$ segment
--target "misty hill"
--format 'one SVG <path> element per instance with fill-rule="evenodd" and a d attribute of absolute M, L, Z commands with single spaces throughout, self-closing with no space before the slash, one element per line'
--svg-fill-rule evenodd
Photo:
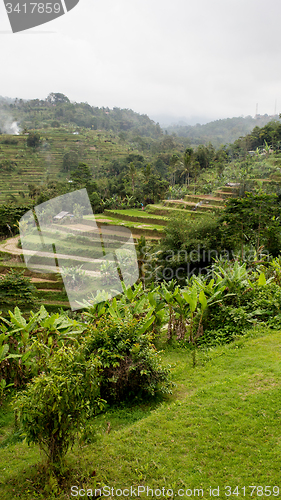
<path fill-rule="evenodd" d="M 126 109 L 90 106 L 87 102 L 71 102 L 68 97 L 61 93 L 50 93 L 45 100 L 36 99 L 28 100 L 0 96 L 0 133 L 16 134 L 20 131 L 26 131 L 33 129 L 44 130 L 65 128 L 76 130 L 81 128 L 118 134 L 119 138 L 130 147 L 136 148 L 142 151 L 167 150 L 167 145 L 162 143 L 170 141 L 170 148 L 204 145 L 212 143 L 215 148 L 219 148 L 223 145 L 232 144 L 240 138 L 252 133 L 253 129 L 260 129 L 273 120 L 278 120 L 278 116 L 258 115 L 254 118 L 250 116 L 245 117 L 236 117 L 217 120 L 201 125 L 185 125 L 181 122 L 161 129 L 159 125 L 144 114 L 139 114 L 130 109 Z"/>
<path fill-rule="evenodd" d="M 190 144 L 195 145 L 203 144 L 207 145 L 210 141 L 215 147 L 219 147 L 223 144 L 230 144 L 236 141 L 240 137 L 250 133 L 255 127 L 262 127 L 272 120 L 278 119 L 278 115 L 272 116 L 266 115 L 258 115 L 254 119 L 250 116 L 245 117 L 238 117 L 216 120 L 203 125 L 199 124 L 191 126 L 192 125 L 186 125 L 176 124 L 165 128 L 169 134 L 174 134 L 179 137 L 189 138 Z"/>
<path fill-rule="evenodd" d="M 29 100 L 4 98 L 0 96 L 0 126 L 1 132 L 8 133 L 6 122 L 10 123 L 17 122 L 22 129 L 41 129 L 51 127 L 55 127 L 59 128 L 62 125 L 70 125 L 88 128 L 94 130 L 103 130 L 121 133 L 126 137 L 128 133 L 132 137 L 137 135 L 147 137 L 158 138 L 162 133 L 160 126 L 153 121 L 146 115 L 141 115 L 129 109 L 121 109 L 116 107 L 112 109 L 95 107 L 85 103 L 70 102 L 66 95 L 59 93 L 51 93 L 45 100 L 35 99 Z"/>

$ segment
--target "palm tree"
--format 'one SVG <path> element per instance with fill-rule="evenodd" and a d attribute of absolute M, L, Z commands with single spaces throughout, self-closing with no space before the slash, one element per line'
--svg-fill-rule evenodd
<path fill-rule="evenodd" d="M 190 175 L 192 168 L 193 149 L 191 148 L 187 148 L 185 152 L 185 154 L 183 158 L 183 162 L 179 162 L 179 164 L 181 172 L 180 177 L 185 176 L 185 182 L 189 187 L 190 179 Z"/>
<path fill-rule="evenodd" d="M 152 170 L 151 163 L 148 163 L 143 169 L 143 173 L 147 181 L 149 179 L 152 173 Z"/>
<path fill-rule="evenodd" d="M 175 183 L 175 176 L 178 169 L 179 164 L 181 163 L 178 156 L 174 154 L 171 158 L 169 164 L 169 169 L 171 177 L 171 183 L 173 187 Z"/>
<path fill-rule="evenodd" d="M 137 174 L 137 170 L 133 162 L 132 161 L 129 165 L 129 175 L 131 179 L 132 188 L 132 192 L 134 193 L 135 187 L 135 181 Z"/>

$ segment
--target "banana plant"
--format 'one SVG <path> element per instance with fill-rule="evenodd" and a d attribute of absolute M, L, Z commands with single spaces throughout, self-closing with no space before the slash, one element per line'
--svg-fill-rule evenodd
<path fill-rule="evenodd" d="M 203 335 L 203 316 L 208 307 L 221 302 L 224 298 L 235 294 L 225 294 L 226 285 L 223 283 L 223 279 L 221 276 L 217 276 L 216 280 L 212 278 L 209 282 L 207 278 L 197 277 L 193 276 L 188 285 L 182 292 L 182 297 L 188 306 L 187 312 L 183 306 L 184 315 L 187 319 L 189 332 L 189 341 L 193 347 L 193 365 L 195 368 L 196 362 L 196 348 L 199 337 Z M 195 333 L 194 331 L 194 326 L 195 318 L 198 325 Z"/>
<path fill-rule="evenodd" d="M 203 289 L 199 293 L 198 299 L 201 306 L 199 322 L 196 334 L 194 335 L 192 329 L 191 332 L 191 341 L 193 345 L 193 354 L 192 358 L 193 360 L 193 367 L 197 366 L 196 365 L 196 353 L 197 341 L 199 337 L 203 335 L 203 327 L 202 322 L 204 313 L 207 308 L 208 304 L 208 302 Z"/>
<path fill-rule="evenodd" d="M 117 299 L 117 297 L 113 298 L 111 303 L 108 308 L 108 312 L 112 317 L 116 319 L 120 319 L 126 317 L 129 319 L 142 317 L 149 309 L 149 303 L 146 295 L 144 295 L 142 282 L 133 288 L 132 287 L 126 288 L 124 282 L 121 282 L 123 290 L 123 295 Z"/>
<path fill-rule="evenodd" d="M 10 311 L 9 310 L 10 320 L 0 317 L 6 329 L 8 328 L 9 334 L 13 336 L 18 342 L 18 349 L 21 354 L 26 352 L 27 347 L 30 343 L 32 338 L 36 336 L 41 342 L 47 343 L 50 335 L 56 335 L 58 341 L 62 342 L 66 340 L 74 340 L 77 335 L 82 333 L 86 326 L 74 320 L 63 314 L 57 313 L 50 315 L 42 305 L 40 310 L 36 313 L 31 312 L 29 322 L 25 319 L 18 307 L 15 307 L 14 312 Z"/>
<path fill-rule="evenodd" d="M 269 263 L 269 270 L 272 274 L 273 272 L 273 278 L 276 283 L 280 286 L 281 286 L 281 257 L 279 256 L 275 258 Z"/>
<path fill-rule="evenodd" d="M 9 335 L 2 332 L 0 335 L 0 374 L 1 378 L 0 383 L 0 405 L 1 405 L 4 397 L 4 393 L 7 388 L 12 386 L 15 384 L 11 383 L 7 384 L 7 373 L 5 373 L 5 367 L 2 371 L 1 367 L 1 363 L 10 359 L 14 357 L 20 357 L 20 355 L 7 354 L 9 353 L 9 344 L 6 343 L 8 339 Z"/>
<path fill-rule="evenodd" d="M 182 295 L 185 301 L 188 303 L 189 307 L 190 322 L 189 327 L 189 339 L 192 344 L 194 344 L 193 328 L 193 324 L 195 312 L 197 308 L 198 302 L 198 290 L 195 284 L 195 282 L 192 287 L 182 292 Z"/>
<path fill-rule="evenodd" d="M 187 324 L 190 317 L 189 310 L 189 304 L 183 295 L 182 291 L 179 288 L 177 292 L 174 296 L 173 313 L 173 333 L 176 333 L 177 340 L 181 340 L 185 339 Z"/>
<path fill-rule="evenodd" d="M 39 314 L 34 315 L 28 323 L 22 315 L 18 307 L 15 307 L 14 312 L 10 311 L 9 310 L 10 320 L 5 319 L 7 318 L 0 317 L 2 324 L 1 329 L 7 332 L 17 341 L 18 345 L 18 349 L 19 353 L 25 352 L 32 329 L 36 326 L 36 321 Z"/>
<path fill-rule="evenodd" d="M 42 305 L 40 310 L 36 313 L 31 312 L 28 320 L 25 319 L 17 306 L 13 311 L 9 311 L 9 320 L 0 316 L 0 332 L 1 330 L 0 339 L 3 335 L 11 337 L 9 354 L 5 353 L 7 348 L 0 345 L 2 355 L 6 354 L 6 358 L 14 361 L 8 364 L 6 375 L 6 380 L 13 380 L 15 386 L 19 386 L 29 377 L 38 374 L 38 362 L 40 359 L 40 353 L 37 348 L 38 344 L 46 345 L 46 350 L 51 349 L 52 353 L 54 348 L 67 343 L 73 345 L 78 343 L 78 338 L 86 328 L 85 325 L 69 318 L 64 314 L 54 314 L 50 315 Z"/>
<path fill-rule="evenodd" d="M 159 293 L 159 287 L 158 287 L 153 291 L 151 291 L 147 293 L 148 300 L 150 305 L 153 309 L 153 313 L 155 317 L 155 320 L 153 326 L 153 330 L 154 334 L 155 334 L 161 331 L 162 326 L 166 323 L 167 317 L 167 313 L 164 301 Z"/>
<path fill-rule="evenodd" d="M 3 377 L 0 381 L 0 404 L 1 406 L 4 398 L 5 392 L 5 390 L 14 385 L 13 383 L 7 384 L 5 379 Z"/>
<path fill-rule="evenodd" d="M 229 266 L 227 262 L 225 265 L 218 265 L 218 261 L 213 268 L 213 271 L 217 279 L 220 280 L 221 285 L 224 285 L 227 292 L 229 292 L 228 295 L 236 295 L 238 306 L 240 303 L 240 294 L 241 290 L 249 289 L 253 287 L 252 286 L 249 273 L 246 267 L 246 262 L 240 265 L 238 261 L 235 261 L 233 266 Z M 226 295 L 223 297 L 226 298 Z"/>
<path fill-rule="evenodd" d="M 162 298 L 167 305 L 168 309 L 169 316 L 168 325 L 168 330 L 167 332 L 168 340 L 171 340 L 175 331 L 175 321 L 176 321 L 174 308 L 175 304 L 175 298 L 179 292 L 179 287 L 175 285 L 174 280 L 173 280 L 169 284 L 165 282 L 160 284 L 159 293 Z"/>
<path fill-rule="evenodd" d="M 109 300 L 101 300 L 103 301 L 94 304 L 88 303 L 82 304 L 89 310 L 84 311 L 82 316 L 82 320 L 84 317 L 89 319 L 88 320 L 91 324 L 96 325 L 101 316 L 106 315 L 109 307 L 110 307 Z"/>
<path fill-rule="evenodd" d="M 6 358 L 6 356 L 9 350 L 9 345 L 6 343 L 3 342 L 6 341 L 6 340 L 8 336 L 3 333 L 0 336 L 0 365 Z"/>
<path fill-rule="evenodd" d="M 223 298 L 234 295 L 236 294 L 230 293 L 226 294 L 224 293 L 227 287 L 221 275 L 218 274 L 216 277 L 216 280 L 213 278 L 209 281 L 200 277 L 193 277 L 193 281 L 196 285 L 199 290 L 204 292 L 207 299 L 208 307 L 218 302 L 221 302 Z"/>
<path fill-rule="evenodd" d="M 237 287 L 237 284 L 241 286 L 245 284 L 249 284 L 249 276 L 248 272 L 246 268 L 246 262 L 241 265 L 238 261 L 235 261 L 233 265 L 230 266 L 229 263 L 222 264 L 217 262 L 214 267 L 214 274 L 218 277 L 222 277 L 227 287 L 230 288 L 234 283 Z"/>

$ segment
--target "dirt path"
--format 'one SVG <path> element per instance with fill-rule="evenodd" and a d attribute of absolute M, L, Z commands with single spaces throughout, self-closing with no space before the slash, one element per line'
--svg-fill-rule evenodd
<path fill-rule="evenodd" d="M 7 240 L 4 244 L 0 245 L 0 251 L 2 251 L 17 255 L 23 254 L 23 250 L 17 247 L 17 242 L 18 244 L 19 237 L 14 237 Z M 69 259 L 76 260 L 84 262 L 97 263 L 102 263 L 105 261 L 102 259 L 92 259 L 90 258 L 77 256 L 69 254 L 56 254 L 57 258 Z M 24 250 L 26 255 L 34 255 L 44 257 L 54 257 L 54 255 L 48 252 L 28 250 Z M 39 268 L 54 269 L 53 266 L 47 266 L 35 265 Z"/>
<path fill-rule="evenodd" d="M 22 249 L 17 247 L 18 242 L 19 240 L 19 236 L 11 238 L 9 238 L 4 244 L 0 244 L 0 251 L 6 252 L 9 253 L 16 255 L 20 255 L 23 253 Z"/>
<path fill-rule="evenodd" d="M 38 278 L 32 277 L 31 280 L 32 282 L 37 283 L 35 282 L 42 283 L 40 282 L 44 283 L 48 282 L 53 283 L 57 281 L 53 280 Z M 51 288 L 50 290 L 52 290 Z"/>

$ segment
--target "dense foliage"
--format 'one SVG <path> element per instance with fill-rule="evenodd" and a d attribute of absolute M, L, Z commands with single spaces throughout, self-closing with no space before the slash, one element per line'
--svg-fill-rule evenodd
<path fill-rule="evenodd" d="M 29 443 L 37 443 L 47 456 L 51 469 L 56 476 L 62 474 L 67 451 L 87 421 L 103 408 L 104 401 L 116 403 L 170 392 L 169 367 L 163 367 L 156 346 L 178 343 L 192 352 L 193 366 L 197 365 L 196 348 L 228 343 L 257 324 L 265 324 L 272 328 L 281 327 L 281 262 L 279 257 L 273 258 L 261 254 L 258 261 L 245 262 L 217 260 L 205 276 L 191 276 L 181 288 L 174 280 L 144 287 L 140 284 L 128 289 L 124 285 L 123 294 L 110 300 L 103 299 L 98 303 L 85 303 L 85 310 L 80 321 L 70 319 L 67 314 L 48 314 L 44 307 L 26 320 L 18 308 L 9 313 L 9 319 L 1 318 L 0 353 L 0 390 L 2 397 L 12 384 L 16 387 L 23 386 L 24 390 L 18 393 L 15 400 L 17 422 Z"/>
<path fill-rule="evenodd" d="M 0 235 L 12 236 L 20 231 L 17 224 L 20 219 L 26 212 L 32 208 L 33 204 L 30 200 L 29 202 L 20 204 L 15 204 L 9 203 L 0 205 Z"/>
<path fill-rule="evenodd" d="M 85 362 L 85 357 L 81 348 L 63 346 L 50 357 L 44 367 L 44 371 L 29 384 L 26 389 L 17 395 L 15 406 L 17 417 L 25 433 L 28 443 L 37 443 L 47 456 L 51 467 L 55 469 L 57 473 L 61 474 L 65 455 L 73 442 L 76 434 L 89 417 L 102 407 L 102 403 L 98 397 L 98 380 L 96 376 L 96 367 L 94 362 Z"/>
<path fill-rule="evenodd" d="M 19 307 L 25 309 L 29 309 L 34 305 L 36 298 L 36 289 L 32 283 L 29 277 L 24 276 L 24 271 L 10 270 L 8 273 L 0 277 L 0 302 L 2 310 L 6 310 L 12 307 L 16 302 Z"/>
<path fill-rule="evenodd" d="M 151 334 L 145 331 L 145 323 L 137 320 L 136 318 L 131 320 L 123 319 L 108 319 L 102 318 L 98 323 L 96 327 L 91 330 L 91 334 L 86 349 L 91 358 L 98 359 L 99 363 L 99 374 L 101 375 L 100 390 L 101 397 L 106 400 L 118 402 L 150 395 L 165 393 L 169 392 L 169 386 L 168 379 L 169 369 L 161 367 L 159 355 L 152 342 L 152 338 Z"/>
<path fill-rule="evenodd" d="M 262 193 L 258 194 L 246 193 L 244 198 L 231 198 L 225 202 L 224 210 L 220 213 L 214 214 L 204 214 L 194 219 L 186 215 L 183 211 L 171 216 L 165 231 L 165 236 L 158 250 L 158 279 L 184 278 L 193 272 L 206 272 L 206 268 L 211 265 L 214 260 L 221 257 L 231 260 L 239 257 L 243 259 L 258 259 L 260 252 L 275 257 L 279 255 L 281 244 L 280 211 L 280 196 Z"/>

